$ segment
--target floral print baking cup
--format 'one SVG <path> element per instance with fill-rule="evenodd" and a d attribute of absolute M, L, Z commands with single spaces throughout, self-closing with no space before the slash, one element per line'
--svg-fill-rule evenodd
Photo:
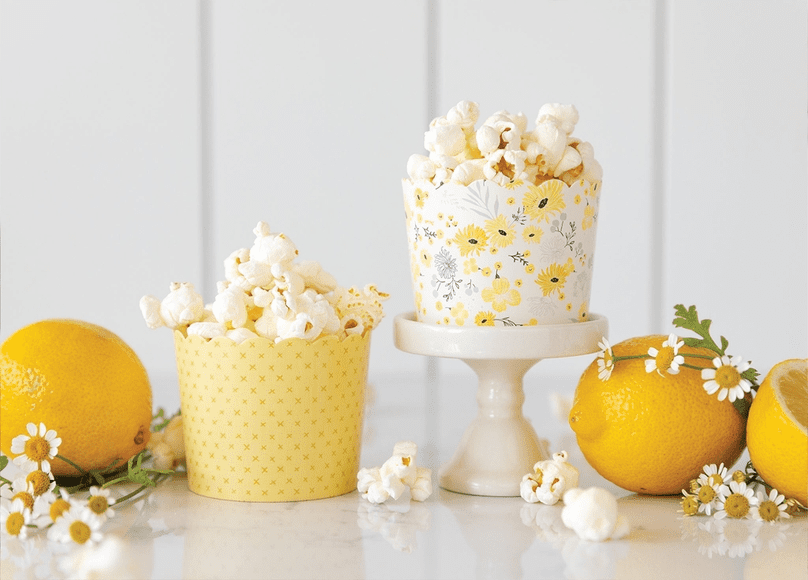
<path fill-rule="evenodd" d="M 515 179 L 503 185 L 480 179 L 467 186 L 452 182 L 436 186 L 403 180 L 407 232 L 417 320 L 428 323 L 455 326 L 519 326 L 541 324 L 574 323 L 588 319 L 600 191 L 600 182 L 592 183 L 582 179 L 568 185 L 560 179 L 549 179 L 539 184 Z"/>

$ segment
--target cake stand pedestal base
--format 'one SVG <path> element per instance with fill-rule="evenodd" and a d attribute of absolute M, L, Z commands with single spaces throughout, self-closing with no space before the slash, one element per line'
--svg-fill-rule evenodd
<path fill-rule="evenodd" d="M 537 461 L 550 458 L 546 441 L 540 440 L 535 430 L 522 413 L 524 398 L 523 377 L 528 370 L 542 359 L 590 354 L 599 350 L 597 343 L 608 334 L 608 322 L 605 317 L 594 314 L 585 322 L 527 327 L 468 328 L 430 325 L 416 321 L 414 313 L 399 314 L 394 321 L 395 344 L 401 350 L 415 354 L 461 359 L 474 370 L 478 378 L 477 398 L 478 414 L 468 427 L 453 457 L 439 472 L 439 485 L 445 489 L 465 494 L 491 496 L 518 496 L 522 476 L 530 472 Z"/>

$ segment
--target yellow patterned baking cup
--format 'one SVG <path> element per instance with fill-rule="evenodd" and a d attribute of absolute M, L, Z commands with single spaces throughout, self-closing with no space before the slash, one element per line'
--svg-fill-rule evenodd
<path fill-rule="evenodd" d="M 239 345 L 223 337 L 209 340 L 175 331 L 174 336 L 180 391 L 189 489 L 197 494 L 220 499 L 260 502 L 294 501 L 326 498 L 344 494 L 355 489 L 361 448 L 365 389 L 369 356 L 370 332 L 341 339 L 329 335 L 312 342 L 289 338 L 279 343 L 260 337 L 249 339 Z"/>
<path fill-rule="evenodd" d="M 403 180 L 406 223 L 417 321 L 431 324 L 454 326 L 521 326 L 574 323 L 588 320 L 601 184 L 581 180 L 568 184 L 558 179 L 550 179 L 539 184 L 517 181 L 502 186 L 490 181 L 477 181 L 467 186 L 456 183 L 414 185 L 410 180 Z"/>

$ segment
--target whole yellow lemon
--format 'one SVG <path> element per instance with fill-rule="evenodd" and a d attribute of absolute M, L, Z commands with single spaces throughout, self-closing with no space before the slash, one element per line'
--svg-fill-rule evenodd
<path fill-rule="evenodd" d="M 592 467 L 606 479 L 625 489 L 639 493 L 657 495 L 679 494 L 684 489 L 688 489 L 690 480 L 698 477 L 705 465 L 723 463 L 730 467 L 738 460 L 745 446 L 745 419 L 728 400 L 719 401 L 716 395 L 707 394 L 699 370 L 681 367 L 678 374 L 647 372 L 643 358 L 618 361 L 606 381 L 599 378 L 597 358 L 584 372 L 576 389 L 569 420 L 583 454 Z M 667 337 L 654 335 L 628 339 L 610 348 L 614 356 L 644 355 L 652 347 L 660 351 Z M 682 346 L 678 352 L 699 354 L 708 358 L 687 360 L 688 365 L 697 360 L 699 366 L 711 368 L 710 359 L 716 355 L 708 350 Z"/>
<path fill-rule="evenodd" d="M 55 430 L 62 441 L 57 453 L 86 470 L 107 468 L 114 464 L 120 466 L 146 446 L 149 438 L 152 413 L 152 393 L 146 370 L 133 350 L 117 335 L 97 325 L 77 320 L 53 319 L 34 323 L 15 332 L 0 347 L 0 449 L 10 458 L 12 438 L 27 433 L 27 423 L 43 424 L 50 430 Z M 50 462 L 54 475 L 78 475 L 78 470 L 58 458 Z"/>
<path fill-rule="evenodd" d="M 808 359 L 789 359 L 779 363 L 772 368 L 761 384 L 756 397 L 750 408 L 747 429 L 747 443 L 752 464 L 765 482 L 787 497 L 797 499 L 803 506 L 808 506 Z"/>

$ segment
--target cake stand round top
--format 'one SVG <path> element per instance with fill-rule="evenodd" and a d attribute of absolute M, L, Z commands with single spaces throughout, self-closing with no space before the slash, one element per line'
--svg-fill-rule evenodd
<path fill-rule="evenodd" d="M 394 338 L 396 347 L 408 353 L 431 356 L 466 359 L 535 359 L 556 358 L 590 354 L 599 350 L 598 342 L 608 335 L 608 319 L 600 314 L 591 314 L 586 321 L 559 324 L 513 327 L 475 327 L 439 326 L 417 321 L 414 311 L 397 315 L 394 320 Z"/>

